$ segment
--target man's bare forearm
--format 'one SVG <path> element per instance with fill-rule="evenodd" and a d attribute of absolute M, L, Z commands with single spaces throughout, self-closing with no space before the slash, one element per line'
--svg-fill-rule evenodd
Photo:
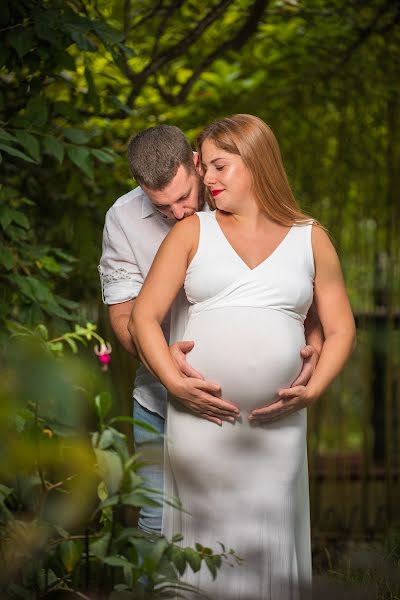
<path fill-rule="evenodd" d="M 132 300 L 121 304 L 111 305 L 109 307 L 109 316 L 112 329 L 118 340 L 125 350 L 134 357 L 137 358 L 138 354 L 137 350 L 130 333 L 128 327 L 129 320 L 134 303 L 134 300 Z"/>
<path fill-rule="evenodd" d="M 324 341 L 323 329 L 319 319 L 317 311 L 314 304 L 312 304 L 307 315 L 304 325 L 305 329 L 305 334 L 306 344 L 313 346 L 320 356 Z"/>

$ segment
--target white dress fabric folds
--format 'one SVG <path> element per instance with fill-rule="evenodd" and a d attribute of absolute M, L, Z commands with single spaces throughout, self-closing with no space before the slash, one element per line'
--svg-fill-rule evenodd
<path fill-rule="evenodd" d="M 165 506 L 162 532 L 168 536 L 180 532 L 184 535 L 183 546 L 193 546 L 196 542 L 220 552 L 220 541 L 244 560 L 233 568 L 224 563 L 214 582 L 206 566 L 195 574 L 188 568 L 182 579 L 198 587 L 213 600 L 297 600 L 307 596 L 311 580 L 310 528 L 306 433 L 307 426 L 306 409 L 274 423 L 255 427 L 249 424 L 247 416 L 252 409 L 274 402 L 279 389 L 290 386 L 302 368 L 300 350 L 305 344 L 304 321 L 313 298 L 314 264 L 311 241 L 312 223 L 293 226 L 272 254 L 253 270 L 247 266 L 225 238 L 214 213 L 199 213 L 200 235 L 198 250 L 187 271 L 184 290 L 191 305 L 183 340 L 194 340 L 195 346 L 188 356 L 188 362 L 208 379 L 222 385 L 222 397 L 237 404 L 241 410 L 241 419 L 233 424 L 226 422 L 220 427 L 189 412 L 172 397 L 168 406 L 166 448 L 166 494 L 179 497 L 185 512 Z"/>

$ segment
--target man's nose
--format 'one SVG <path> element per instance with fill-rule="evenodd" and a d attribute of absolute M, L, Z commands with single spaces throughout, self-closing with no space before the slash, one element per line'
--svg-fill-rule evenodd
<path fill-rule="evenodd" d="M 176 206 L 172 205 L 171 208 L 171 210 L 175 219 L 179 220 L 183 218 L 185 211 L 184 207 L 182 206 Z"/>

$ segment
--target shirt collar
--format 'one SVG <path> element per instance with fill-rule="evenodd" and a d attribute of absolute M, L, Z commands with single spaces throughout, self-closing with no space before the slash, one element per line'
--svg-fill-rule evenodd
<path fill-rule="evenodd" d="M 147 195 L 143 192 L 142 193 L 142 211 L 141 218 L 146 218 L 155 213 L 156 212 L 154 207 Z"/>

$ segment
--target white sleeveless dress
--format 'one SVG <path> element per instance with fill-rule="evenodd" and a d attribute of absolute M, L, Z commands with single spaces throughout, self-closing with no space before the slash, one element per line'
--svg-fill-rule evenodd
<path fill-rule="evenodd" d="M 187 513 L 165 507 L 162 533 L 169 535 L 180 532 L 184 535 L 183 546 L 193 546 L 196 542 L 220 552 L 219 542 L 234 550 L 245 561 L 234 568 L 223 566 L 214 582 L 206 566 L 194 574 L 189 568 L 181 579 L 198 587 L 213 600 L 294 600 L 304 597 L 300 589 L 307 589 L 311 581 L 309 502 L 306 439 L 306 409 L 302 410 L 275 423 L 251 427 L 246 417 L 252 409 L 274 402 L 278 389 L 289 387 L 301 370 L 300 350 L 305 344 L 303 324 L 313 297 L 314 264 L 311 241 L 312 224 L 293 226 L 273 253 L 253 270 L 247 266 L 226 239 L 213 213 L 198 213 L 200 232 L 198 249 L 188 269 L 184 285 L 187 297 L 191 304 L 184 340 L 194 340 L 195 345 L 187 360 L 208 380 L 221 383 L 222 397 L 240 405 L 242 417 L 236 424 L 225 423 L 220 427 L 189 412 L 177 401 L 171 398 L 168 407 L 166 449 L 166 493 L 177 495 Z"/>

